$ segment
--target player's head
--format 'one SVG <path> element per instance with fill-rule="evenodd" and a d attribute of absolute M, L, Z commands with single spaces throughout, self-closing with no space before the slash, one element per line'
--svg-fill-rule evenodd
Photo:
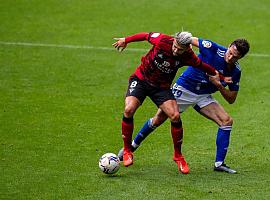
<path fill-rule="evenodd" d="M 250 46 L 247 40 L 245 39 L 235 39 L 230 45 L 228 49 L 225 54 L 225 61 L 230 64 L 232 64 L 236 62 L 238 60 L 243 57 L 248 53 Z"/>
<path fill-rule="evenodd" d="M 174 39 L 172 47 L 173 55 L 176 56 L 183 54 L 186 50 L 190 48 L 190 45 L 192 41 L 192 34 L 188 32 L 179 32 L 175 34 L 175 39 Z"/>

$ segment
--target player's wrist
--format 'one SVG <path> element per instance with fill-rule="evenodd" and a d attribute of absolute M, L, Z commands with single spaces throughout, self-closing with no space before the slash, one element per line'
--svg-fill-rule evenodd
<path fill-rule="evenodd" d="M 216 84 L 216 87 L 219 89 L 217 90 L 221 90 L 224 89 L 223 85 L 219 82 L 220 83 Z"/>
<path fill-rule="evenodd" d="M 127 44 L 134 41 L 134 38 L 132 36 L 128 36 L 124 38 L 123 39 L 125 43 L 126 44 Z"/>

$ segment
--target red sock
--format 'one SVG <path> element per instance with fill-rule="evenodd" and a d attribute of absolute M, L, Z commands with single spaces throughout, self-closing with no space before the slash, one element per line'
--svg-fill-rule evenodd
<path fill-rule="evenodd" d="M 127 118 L 123 117 L 122 124 L 122 136 L 124 143 L 124 150 L 132 151 L 131 150 L 132 136 L 134 124 L 133 123 L 133 118 Z"/>
<path fill-rule="evenodd" d="M 176 123 L 171 123 L 171 133 L 174 145 L 174 157 L 178 157 L 182 155 L 181 150 L 182 143 L 183 139 L 183 132 L 182 123 L 180 122 Z"/>

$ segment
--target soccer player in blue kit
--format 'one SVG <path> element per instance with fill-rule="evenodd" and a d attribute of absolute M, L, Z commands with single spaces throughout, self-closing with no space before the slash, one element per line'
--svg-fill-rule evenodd
<path fill-rule="evenodd" d="M 209 76 L 201 70 L 190 66 L 187 68 L 177 80 L 172 89 L 174 95 L 177 101 L 180 113 L 184 112 L 189 106 L 193 106 L 194 109 L 202 115 L 215 122 L 218 126 L 216 141 L 216 157 L 214 166 L 214 170 L 217 171 L 232 173 L 236 173 L 236 171 L 227 166 L 224 162 L 229 144 L 230 135 L 232 128 L 233 120 L 220 104 L 210 95 L 218 90 L 226 101 L 231 104 L 235 102 L 238 93 L 241 74 L 240 64 L 237 61 L 245 56 L 249 50 L 249 44 L 247 40 L 243 39 L 237 39 L 230 44 L 228 48 L 226 48 L 212 41 L 200 39 L 196 37 L 192 37 L 192 45 L 198 47 L 200 52 L 198 56 L 202 61 L 214 67 L 217 71 L 216 76 Z M 146 121 L 144 125 L 136 136 L 132 143 L 133 151 L 135 151 L 146 137 L 166 120 L 167 118 L 163 111 L 159 109 L 155 116 Z M 220 80 L 219 76 L 219 72 L 228 77 L 232 77 L 233 82 L 228 84 Z M 179 170 L 186 174 L 189 173 L 189 168 L 185 166 L 186 170 Z M 122 158 L 122 148 L 118 155 L 121 160 Z M 179 140 L 179 144 L 182 145 L 183 135 L 180 142 Z M 224 88 L 228 85 L 228 89 Z"/>

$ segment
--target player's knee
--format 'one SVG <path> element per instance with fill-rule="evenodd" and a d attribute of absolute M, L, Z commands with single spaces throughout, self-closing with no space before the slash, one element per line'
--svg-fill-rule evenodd
<path fill-rule="evenodd" d="M 228 116 L 222 121 L 222 125 L 225 126 L 232 126 L 233 125 L 233 121 L 232 117 Z"/>
<path fill-rule="evenodd" d="M 128 118 L 129 118 L 133 116 L 136 110 L 136 108 L 132 106 L 128 105 L 126 107 L 125 105 L 124 116 Z"/>
<path fill-rule="evenodd" d="M 179 112 L 175 112 L 173 113 L 169 116 L 168 117 L 170 118 L 171 122 L 179 122 L 180 118 L 180 116 Z"/>

